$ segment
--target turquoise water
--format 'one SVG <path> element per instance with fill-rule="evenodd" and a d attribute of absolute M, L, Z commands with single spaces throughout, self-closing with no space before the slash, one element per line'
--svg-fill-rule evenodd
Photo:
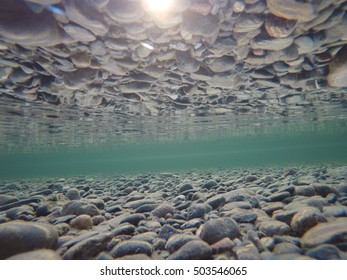
<path fill-rule="evenodd" d="M 150 140 L 144 133 L 142 138 L 134 132 L 128 135 L 130 141 L 121 141 L 114 135 L 114 141 L 104 142 L 100 141 L 91 144 L 77 145 L 60 144 L 51 149 L 47 138 L 47 145 L 42 145 L 32 149 L 3 149 L 0 154 L 0 179 L 8 179 L 40 177 L 58 177 L 93 174 L 127 174 L 147 172 L 185 171 L 193 169 L 224 168 L 240 168 L 274 166 L 295 166 L 303 164 L 347 164 L 347 123 L 345 119 L 328 119 L 330 120 L 308 122 L 304 120 L 271 124 L 262 123 L 260 124 L 235 127 L 212 123 L 198 124 L 199 130 L 195 132 L 194 137 L 187 137 L 184 133 L 163 141 L 158 134 L 152 134 Z M 97 135 L 85 134 L 84 137 L 97 138 Z M 194 128 L 187 127 L 188 131 Z"/>

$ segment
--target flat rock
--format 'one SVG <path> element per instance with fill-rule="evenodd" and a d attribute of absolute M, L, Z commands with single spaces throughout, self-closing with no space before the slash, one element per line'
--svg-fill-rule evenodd
<path fill-rule="evenodd" d="M 168 240 L 165 246 L 165 249 L 172 253 L 176 251 L 180 248 L 185 244 L 191 241 L 196 240 L 200 240 L 199 237 L 195 236 L 196 235 L 180 234 L 173 234 Z"/>
<path fill-rule="evenodd" d="M 286 223 L 274 220 L 272 221 L 266 221 L 260 222 L 257 226 L 260 231 L 264 232 L 265 235 L 271 237 L 275 235 L 285 235 L 289 233 L 290 232 L 290 228 Z"/>
<path fill-rule="evenodd" d="M 347 259 L 347 255 L 336 247 L 336 246 L 329 244 L 323 244 L 309 250 L 304 253 L 308 256 L 315 259 L 322 260 L 345 260 Z"/>
<path fill-rule="evenodd" d="M 114 249 L 112 249 L 111 254 L 113 257 L 117 258 L 129 255 L 140 254 L 144 254 L 148 256 L 151 256 L 153 249 L 151 245 L 147 242 L 143 241 L 131 240 L 127 241 L 123 241 L 116 245 Z"/>
<path fill-rule="evenodd" d="M 297 21 L 293 20 L 289 20 L 282 17 L 278 17 L 272 14 L 268 14 L 265 20 L 264 26 L 267 32 L 271 37 L 280 38 L 284 38 L 289 36 L 294 31 L 296 26 L 297 26 Z"/>
<path fill-rule="evenodd" d="M 251 210 L 243 209 L 239 208 L 235 208 L 231 210 L 227 212 L 226 211 L 226 215 L 230 217 L 239 223 L 253 223 L 257 218 L 257 214 Z"/>
<path fill-rule="evenodd" d="M 307 22 L 313 20 L 317 16 L 317 12 L 316 12 L 313 4 L 309 3 L 305 3 L 294 0 L 266 0 L 268 7 L 273 14 L 277 16 L 292 20 L 297 20 L 301 22 Z"/>
<path fill-rule="evenodd" d="M 177 51 L 176 53 L 176 57 L 177 65 L 178 69 L 183 72 L 190 73 L 198 71 L 200 66 L 200 63 L 193 58 L 188 52 Z"/>
<path fill-rule="evenodd" d="M 243 14 L 235 23 L 233 30 L 233 32 L 241 33 L 250 32 L 254 30 L 256 30 L 262 26 L 264 22 L 264 20 L 262 16 L 255 14 Z"/>
<path fill-rule="evenodd" d="M 196 218 L 203 218 L 205 214 L 206 214 L 212 210 L 212 207 L 209 205 L 205 203 L 196 203 L 187 208 L 187 219 L 190 220 Z"/>
<path fill-rule="evenodd" d="M 218 33 L 219 30 L 217 18 L 211 15 L 205 15 L 205 16 L 198 13 L 190 12 L 186 12 L 183 16 L 183 21 L 182 25 L 184 29 L 188 32 L 193 35 L 198 35 L 208 37 L 212 36 Z"/>
<path fill-rule="evenodd" d="M 66 251 L 63 255 L 63 259 L 67 260 L 80 259 L 91 259 L 95 257 L 95 256 L 103 251 L 107 248 L 107 243 L 112 239 L 112 235 L 108 233 L 95 234 L 91 233 L 93 235 L 89 237 L 85 238 L 78 242 L 76 242 L 69 248 Z M 67 247 L 67 244 L 62 245 Z M 74 242 L 74 240 L 70 241 Z"/>
<path fill-rule="evenodd" d="M 62 209 L 62 215 L 80 215 L 84 214 L 92 216 L 95 216 L 100 215 L 100 212 L 95 205 L 80 201 L 72 201 L 65 203 Z"/>
<path fill-rule="evenodd" d="M 212 256 L 212 250 L 210 246 L 205 242 L 200 240 L 192 240 L 194 241 L 190 241 L 185 244 L 179 249 L 168 257 L 169 260 L 207 260 L 211 258 Z"/>
<path fill-rule="evenodd" d="M 318 224 L 306 232 L 303 236 L 301 240 L 302 246 L 305 248 L 310 248 L 326 243 L 334 243 L 340 241 L 338 240 L 342 240 L 347 233 L 347 218 L 338 218 L 335 220 L 330 222 Z"/>
<path fill-rule="evenodd" d="M 231 218 L 225 217 L 227 218 L 212 219 L 206 222 L 202 227 L 199 237 L 203 240 L 210 244 L 212 244 L 226 237 L 232 239 L 239 236 L 239 229 L 237 223 Z"/>
<path fill-rule="evenodd" d="M 139 200 L 128 202 L 125 204 L 124 205 L 125 208 L 131 208 L 135 209 L 143 205 L 152 204 L 157 204 L 157 201 L 152 199 L 141 199 Z"/>
<path fill-rule="evenodd" d="M 277 38 L 267 37 L 262 35 L 256 37 L 251 40 L 251 45 L 253 49 L 255 49 L 274 50 L 275 51 L 282 50 L 290 46 L 293 42 L 293 37 L 289 36 L 284 38 Z"/>
<path fill-rule="evenodd" d="M 0 32 L 2 37 L 11 42 L 28 46 L 53 46 L 61 42 L 62 38 L 53 14 L 47 11 L 43 11 L 39 14 L 33 13 L 24 5 L 23 1 L 14 0 L 7 3 L 0 12 Z"/>
<path fill-rule="evenodd" d="M 2 194 L 1 196 L 0 194 L 0 206 L 3 206 L 10 203 L 18 201 L 19 199 L 16 197 L 15 196 Z"/>
<path fill-rule="evenodd" d="M 168 214 L 173 214 L 175 209 L 174 208 L 172 205 L 168 204 L 161 204 L 151 212 L 153 216 L 155 216 L 159 218 L 163 218 Z"/>
<path fill-rule="evenodd" d="M 1 224 L 0 225 L 0 259 L 4 259 L 17 254 L 38 249 L 42 249 L 44 248 L 51 249 L 55 249 L 56 244 L 58 239 L 58 233 L 56 229 L 52 226 L 47 224 L 28 222 L 20 222 L 15 221 Z"/>
<path fill-rule="evenodd" d="M 89 2 L 87 2 L 83 5 L 78 5 L 76 1 L 72 0 L 67 0 L 69 1 L 64 1 L 64 5 L 66 14 L 69 19 L 74 22 L 87 29 L 97 36 L 102 36 L 106 35 L 109 27 L 102 15 L 96 12 Z"/>
<path fill-rule="evenodd" d="M 218 208 L 223 206 L 225 202 L 225 197 L 222 195 L 217 195 L 212 197 L 208 199 L 207 199 L 205 203 L 206 203 L 212 207 L 214 209 Z"/>

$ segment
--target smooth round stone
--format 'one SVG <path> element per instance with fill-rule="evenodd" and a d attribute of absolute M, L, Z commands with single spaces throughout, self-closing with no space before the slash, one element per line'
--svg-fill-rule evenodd
<path fill-rule="evenodd" d="M 89 215 L 83 214 L 82 214 L 71 220 L 70 225 L 73 227 L 81 230 L 85 229 L 89 229 L 93 226 L 93 222 L 91 217 Z"/>
<path fill-rule="evenodd" d="M 145 216 L 142 214 L 134 214 L 130 215 L 126 217 L 120 221 L 120 225 L 122 223 L 129 223 L 133 225 L 137 226 L 138 224 L 141 220 L 145 220 Z"/>
<path fill-rule="evenodd" d="M 301 22 L 308 22 L 314 19 L 317 15 L 314 4 L 301 2 L 294 0 L 266 0 L 267 5 L 270 10 L 274 15 L 287 19 L 293 20 L 297 20 Z"/>
<path fill-rule="evenodd" d="M 196 235 L 180 234 L 173 234 L 166 243 L 165 248 L 167 250 L 171 253 L 175 252 L 185 244 L 191 241 L 196 240 L 200 240 L 199 237 L 195 236 Z"/>
<path fill-rule="evenodd" d="M 19 200 L 17 197 L 11 195 L 7 195 L 3 194 L 4 195 L 0 195 L 0 206 L 5 206 L 3 205 L 9 204 L 13 202 L 15 202 Z"/>
<path fill-rule="evenodd" d="M 80 194 L 77 188 L 71 188 L 66 192 L 65 196 L 71 200 L 77 200 L 81 199 Z"/>
<path fill-rule="evenodd" d="M 186 222 L 181 225 L 181 229 L 196 228 L 200 226 L 200 225 L 204 223 L 204 220 L 200 218 L 196 218 L 191 220 L 190 220 Z"/>
<path fill-rule="evenodd" d="M 213 252 L 213 254 L 217 254 L 222 253 L 227 251 L 231 252 L 235 245 L 235 244 L 233 241 L 226 237 L 216 242 L 210 246 L 212 248 Z"/>
<path fill-rule="evenodd" d="M 290 225 L 290 223 L 292 218 L 299 210 L 292 209 L 294 210 L 290 210 L 282 211 L 283 210 L 276 211 L 273 213 L 272 218 L 279 221 L 284 222 L 289 225 Z"/>
<path fill-rule="evenodd" d="M 132 240 L 136 240 L 145 241 L 153 245 L 158 238 L 158 237 L 157 233 L 153 232 L 143 232 L 145 233 L 140 233 L 134 236 L 133 236 Z"/>
<path fill-rule="evenodd" d="M 331 205 L 333 206 L 328 206 L 324 207 L 323 211 L 323 215 L 327 217 L 342 217 L 347 216 L 347 207 L 343 206 L 335 205 Z"/>
<path fill-rule="evenodd" d="M 210 189 L 218 185 L 218 183 L 214 180 L 210 180 L 206 182 L 205 182 L 202 187 L 204 189 Z"/>
<path fill-rule="evenodd" d="M 212 250 L 210 246 L 205 242 L 200 240 L 192 240 L 194 241 L 190 241 L 185 244 L 179 249 L 168 257 L 169 260 L 206 260 L 211 258 L 212 256 Z"/>
<path fill-rule="evenodd" d="M 55 251 L 47 249 L 38 249 L 40 250 L 36 250 L 22 253 L 14 255 L 9 258 L 6 259 L 8 260 L 60 260 L 62 259 L 60 255 L 58 255 Z"/>
<path fill-rule="evenodd" d="M 285 235 L 289 233 L 290 232 L 290 228 L 286 223 L 274 220 L 270 221 L 264 221 L 260 223 L 259 222 L 258 229 L 263 232 L 264 232 L 265 235 L 271 237 L 275 235 Z"/>
<path fill-rule="evenodd" d="M 244 181 L 248 183 L 256 181 L 258 178 L 257 176 L 253 175 L 247 175 L 244 179 L 246 180 Z"/>
<path fill-rule="evenodd" d="M 193 186 L 189 183 L 186 183 L 182 184 L 179 188 L 179 193 L 182 193 L 186 191 L 194 189 L 193 188 Z"/>
<path fill-rule="evenodd" d="M 198 203 L 191 205 L 187 210 L 187 219 L 190 220 L 196 218 L 203 218 L 205 214 L 209 213 L 212 209 L 213 208 L 209 205 L 205 203 Z"/>
<path fill-rule="evenodd" d="M 312 258 L 320 260 L 339 260 L 344 259 L 345 261 L 347 257 L 346 253 L 344 253 L 335 246 L 330 244 L 324 244 L 316 247 L 307 251 L 306 255 Z"/>
<path fill-rule="evenodd" d="M 139 241 L 129 240 L 127 241 L 123 241 L 116 245 L 114 249 L 111 251 L 111 255 L 116 258 L 123 257 L 123 256 L 139 254 L 144 254 L 150 257 L 153 251 L 152 247 L 149 243 L 144 241 Z"/>
<path fill-rule="evenodd" d="M 273 253 L 277 255 L 282 254 L 287 254 L 296 253 L 300 254 L 302 253 L 302 249 L 301 249 L 297 246 L 295 244 L 284 242 L 285 243 L 280 243 L 276 244 L 274 248 L 273 249 Z"/>
<path fill-rule="evenodd" d="M 100 212 L 96 206 L 91 204 L 87 204 L 86 202 L 78 201 L 74 200 L 76 201 L 72 201 L 65 203 L 62 209 L 62 215 L 80 215 L 84 214 L 92 216 L 95 216 L 100 215 Z"/>
<path fill-rule="evenodd" d="M 212 207 L 214 209 L 216 209 L 223 206 L 224 205 L 226 200 L 224 196 L 220 195 L 217 195 L 212 197 L 208 199 L 207 199 L 205 203 L 206 203 Z"/>
<path fill-rule="evenodd" d="M 236 208 L 226 213 L 226 216 L 228 216 L 234 219 L 236 222 L 241 223 L 253 223 L 257 218 L 257 214 L 251 210 L 243 209 Z"/>
<path fill-rule="evenodd" d="M 21 188 L 17 185 L 19 184 L 13 183 L 9 183 L 11 184 L 8 184 L 2 187 L 1 190 L 10 191 L 17 191 Z"/>
<path fill-rule="evenodd" d="M 169 225 L 164 225 L 160 231 L 159 232 L 159 237 L 163 239 L 168 240 L 173 234 L 177 234 L 181 232 L 180 231 Z"/>
<path fill-rule="evenodd" d="M 236 250 L 234 249 L 238 260 L 260 260 L 261 258 L 259 253 L 257 249 L 254 245 L 255 244 L 247 244 L 247 245 L 237 248 Z"/>
<path fill-rule="evenodd" d="M 291 196 L 290 192 L 286 191 L 281 192 L 277 193 L 276 193 L 270 196 L 269 197 L 270 200 L 275 202 L 276 201 L 282 201 L 282 200 Z"/>
<path fill-rule="evenodd" d="M 171 205 L 167 204 L 161 204 L 151 212 L 153 216 L 155 216 L 159 218 L 163 218 L 168 214 L 173 214 L 175 209 Z"/>
<path fill-rule="evenodd" d="M 245 209 L 252 209 L 252 204 L 250 202 L 246 201 L 233 201 L 235 202 L 230 202 L 224 205 L 221 210 L 226 211 L 232 210 L 236 208 Z"/>
<path fill-rule="evenodd" d="M 298 195 L 309 197 L 314 196 L 316 192 L 314 188 L 311 186 L 296 186 L 295 189 L 295 194 Z"/>
<path fill-rule="evenodd" d="M 294 31 L 297 24 L 297 21 L 293 20 L 288 20 L 282 17 L 278 17 L 274 15 L 270 14 L 266 17 L 264 25 L 267 32 L 270 36 L 277 38 L 283 38 L 287 37 Z"/>
<path fill-rule="evenodd" d="M 58 239 L 58 234 L 57 229 L 52 226 L 47 224 L 27 222 L 20 222 L 14 221 L 9 223 L 0 224 L 0 259 L 4 259 L 17 254 L 38 249 L 46 248 L 49 249 L 55 249 L 56 244 Z"/>
<path fill-rule="evenodd" d="M 203 226 L 199 236 L 202 240 L 206 241 L 208 244 L 212 244 L 226 237 L 227 237 L 231 239 L 238 237 L 240 233 L 239 234 L 239 229 L 237 223 L 231 218 L 225 217 L 227 218 L 212 219 L 206 222 Z"/>
<path fill-rule="evenodd" d="M 301 239 L 302 246 L 305 248 L 310 248 L 326 243 L 334 243 L 340 240 L 344 241 L 343 240 L 347 233 L 347 218 L 338 218 L 334 221 L 319 224 L 315 226 L 306 232 Z"/>
<path fill-rule="evenodd" d="M 144 213 L 153 211 L 158 205 L 156 204 L 144 204 L 146 205 L 142 205 L 137 208 L 136 207 L 135 213 Z"/>
<path fill-rule="evenodd" d="M 36 210 L 36 215 L 37 217 L 46 216 L 50 214 L 51 213 L 47 205 L 41 205 L 37 207 Z"/>
<path fill-rule="evenodd" d="M 315 188 L 316 193 L 324 197 L 332 193 L 338 195 L 338 192 L 336 188 L 331 186 L 325 185 L 323 185 L 313 184 L 314 190 Z"/>
<path fill-rule="evenodd" d="M 111 232 L 112 234 L 112 236 L 123 235 L 130 235 L 134 233 L 135 229 L 136 229 L 134 225 L 128 224 L 123 224 L 118 226 Z"/>
<path fill-rule="evenodd" d="M 317 210 L 318 211 L 314 210 L 307 209 L 309 210 L 304 210 L 300 211 L 294 215 L 291 221 L 291 227 L 297 234 L 301 235 L 305 233 L 305 232 L 319 223 L 327 222 L 327 219 Z"/>

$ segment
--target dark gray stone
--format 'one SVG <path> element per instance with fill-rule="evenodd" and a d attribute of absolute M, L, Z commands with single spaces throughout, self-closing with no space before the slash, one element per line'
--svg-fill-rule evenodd
<path fill-rule="evenodd" d="M 0 224 L 0 259 L 4 259 L 17 254 L 38 249 L 42 249 L 44 248 L 51 249 L 55 249 L 56 244 L 58 239 L 58 233 L 56 229 L 52 226 L 47 224 L 40 223 L 26 222 L 20 222 L 14 221 L 9 223 Z"/>
<path fill-rule="evenodd" d="M 205 214 L 206 214 L 212 210 L 212 207 L 209 205 L 205 203 L 196 203 L 192 205 L 187 209 L 187 219 L 190 220 L 196 218 L 203 218 Z"/>
<path fill-rule="evenodd" d="M 111 254 L 114 258 L 117 258 L 129 255 L 140 254 L 144 254 L 148 256 L 152 256 L 153 249 L 151 245 L 148 242 L 142 241 L 128 240 L 130 241 L 123 241 L 116 245 L 114 249 L 112 249 Z"/>
<path fill-rule="evenodd" d="M 212 250 L 210 246 L 205 242 L 200 240 L 194 240 L 188 242 L 181 247 L 175 252 L 168 257 L 169 260 L 206 260 L 211 259 L 212 255 Z"/>
<path fill-rule="evenodd" d="M 240 233 L 239 234 L 239 229 L 237 223 L 231 218 L 225 217 L 227 218 L 214 219 L 207 221 L 203 226 L 199 236 L 202 240 L 206 241 L 208 244 L 212 244 L 226 237 L 230 238 L 231 239 L 238 237 Z"/>

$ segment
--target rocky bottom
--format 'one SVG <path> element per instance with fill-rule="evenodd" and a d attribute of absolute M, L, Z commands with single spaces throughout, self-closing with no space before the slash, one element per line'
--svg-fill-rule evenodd
<path fill-rule="evenodd" d="M 296 168 L 273 168 L 254 170 L 236 170 L 194 171 L 182 174 L 167 173 L 109 177 L 81 177 L 61 179 L 39 179 L 0 183 L 0 259 L 97 259 L 101 260 L 122 259 L 212 259 L 216 260 L 235 259 L 241 260 L 264 259 L 347 259 L 347 166 L 305 166 Z"/>

